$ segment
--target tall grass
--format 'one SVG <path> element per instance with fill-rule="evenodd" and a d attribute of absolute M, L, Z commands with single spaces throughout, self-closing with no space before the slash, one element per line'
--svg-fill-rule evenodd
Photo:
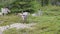
<path fill-rule="evenodd" d="M 59 31 L 60 33 L 60 16 L 45 16 L 33 17 L 31 15 L 31 18 L 30 16 L 28 20 L 31 22 L 37 23 L 37 25 L 35 25 L 33 29 L 22 29 L 18 30 L 14 29 L 16 30 L 12 29 L 14 30 L 11 29 L 4 31 L 4 34 L 9 34 L 7 33 L 11 34 L 15 33 L 13 34 L 60 34 Z M 11 31 L 10 32 L 10 30 L 11 30 Z"/>
<path fill-rule="evenodd" d="M 16 30 L 16 29 L 10 29 L 3 32 L 4 34 L 60 34 L 60 10 L 59 9 L 60 9 L 60 6 L 45 6 L 45 7 L 41 8 L 44 13 L 43 16 L 36 16 L 37 17 L 29 16 L 27 20 L 29 23 L 37 23 L 37 25 L 35 25 L 35 27 L 33 29 L 19 29 L 19 30 Z M 16 16 L 8 16 L 9 17 L 5 16 L 4 18 L 2 17 L 0 19 L 2 20 L 7 20 L 7 18 L 10 18 L 8 19 L 9 22 L 8 23 L 10 24 L 10 21 L 12 21 L 12 22 L 18 22 L 19 19 L 21 18 Z M 7 25 L 7 24 L 5 23 Z M 7 17 L 7 18 L 6 17 Z M 3 19 L 2 18 L 3 18 Z M 17 20 L 16 20 L 17 19 Z M 21 20 L 20 20 L 21 21 Z"/>

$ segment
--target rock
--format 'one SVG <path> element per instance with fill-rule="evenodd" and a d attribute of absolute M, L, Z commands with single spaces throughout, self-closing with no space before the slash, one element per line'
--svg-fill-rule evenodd
<path fill-rule="evenodd" d="M 12 24 L 11 23 L 10 28 L 15 28 L 20 29 L 20 28 L 24 29 L 25 28 L 32 28 L 30 27 L 36 24 L 27 24 L 15 23 L 16 24 Z"/>
<path fill-rule="evenodd" d="M 7 26 L 4 26 L 0 27 L 0 31 L 3 31 L 8 29 L 9 28 L 8 24 Z"/>
<path fill-rule="evenodd" d="M 3 34 L 2 30 L 1 32 L 0 30 L 0 34 Z"/>
<path fill-rule="evenodd" d="M 3 15 L 0 11 L 0 16 L 2 16 Z"/>
<path fill-rule="evenodd" d="M 20 23 L 16 23 L 14 24 L 3 26 L 0 27 L 0 34 L 2 34 L 2 32 L 8 29 L 14 28 L 18 29 L 22 28 L 20 29 L 28 28 L 28 29 L 32 28 L 32 26 L 36 25 L 36 23 L 24 24 Z"/>
<path fill-rule="evenodd" d="M 32 13 L 32 16 L 36 16 L 38 15 L 34 13 L 33 15 Z"/>

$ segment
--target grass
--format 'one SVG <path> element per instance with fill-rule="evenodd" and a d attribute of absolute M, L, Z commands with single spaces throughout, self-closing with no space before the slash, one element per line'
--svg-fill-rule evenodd
<path fill-rule="evenodd" d="M 37 25 L 35 25 L 34 29 L 19 29 L 19 30 L 16 30 L 14 27 L 13 29 L 9 29 L 4 31 L 3 33 L 5 34 L 60 34 L 60 10 L 59 9 L 60 7 L 58 6 L 57 8 L 56 6 L 44 7 L 44 9 L 42 8 L 43 11 L 44 13 L 43 16 L 33 17 L 33 16 L 29 16 L 28 21 L 29 22 L 31 23 L 34 22 L 34 23 L 37 23 Z M 3 26 L 3 24 L 8 25 L 8 24 L 11 24 L 11 22 L 15 22 L 15 23 L 19 21 L 20 22 L 21 21 L 20 19 L 22 18 L 15 16 L 12 15 L 12 16 L 4 16 L 4 18 L 2 17 L 0 18 L 1 20 L 7 20 L 7 23 L 0 24 Z M 8 20 L 6 19 L 9 18 Z M 8 17 L 6 18 L 6 17 Z M 16 19 L 18 19 L 16 20 Z M 3 18 L 3 19 L 2 18 Z M 20 20 L 20 21 L 19 20 Z"/>
<path fill-rule="evenodd" d="M 43 15 L 54 16 L 60 15 L 60 6 L 54 6 L 48 5 L 50 6 L 45 6 L 40 9 L 43 11 Z"/>
<path fill-rule="evenodd" d="M 20 30 L 13 29 L 9 29 L 5 31 L 4 30 L 4 34 L 9 34 L 7 33 L 12 34 L 25 34 L 23 33 L 30 34 L 60 34 L 59 31 L 60 33 L 60 16 L 44 16 L 34 17 L 30 16 L 32 17 L 29 17 L 29 21 L 32 21 L 38 24 L 33 28 L 35 29 L 18 29 Z"/>
<path fill-rule="evenodd" d="M 3 26 L 15 23 L 20 23 L 21 19 L 21 18 L 15 15 L 7 15 L 5 16 L 1 16 L 0 19 L 0 23 L 1 21 L 0 26 Z"/>

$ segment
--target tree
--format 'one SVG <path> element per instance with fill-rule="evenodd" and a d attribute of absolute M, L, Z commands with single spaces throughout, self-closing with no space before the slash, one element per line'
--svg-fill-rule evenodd
<path fill-rule="evenodd" d="M 7 6 L 12 3 L 16 1 L 17 0 L 0 0 L 0 6 L 3 7 Z"/>
<path fill-rule="evenodd" d="M 11 4 L 13 5 L 11 9 L 13 11 L 14 9 L 14 13 L 16 11 L 17 12 L 16 10 L 20 11 L 19 12 L 26 11 L 30 12 L 37 11 L 39 9 L 40 5 L 36 0 L 27 0 L 29 1 L 25 0 L 18 0 L 15 2 Z"/>
<path fill-rule="evenodd" d="M 33 12 L 31 11 L 37 11 L 39 9 L 39 5 L 41 5 L 35 0 L 1 0 L 0 2 L 0 6 L 3 7 L 9 7 L 11 10 L 13 12 L 18 11 L 16 12 L 26 11 L 31 12 L 29 11 Z"/>

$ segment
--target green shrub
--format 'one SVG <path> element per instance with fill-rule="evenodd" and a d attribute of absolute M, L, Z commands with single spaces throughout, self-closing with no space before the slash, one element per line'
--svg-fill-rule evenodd
<path fill-rule="evenodd" d="M 56 16 L 60 15 L 60 6 L 44 6 L 46 7 L 42 7 L 41 10 L 42 10 L 44 15 L 52 16 Z"/>

